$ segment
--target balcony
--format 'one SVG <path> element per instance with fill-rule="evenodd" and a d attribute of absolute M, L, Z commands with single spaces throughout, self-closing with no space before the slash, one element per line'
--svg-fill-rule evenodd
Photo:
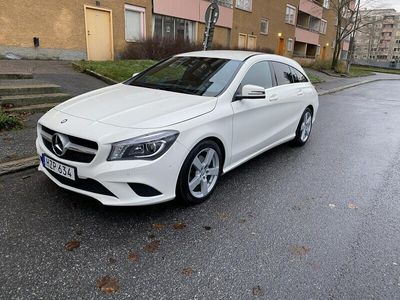
<path fill-rule="evenodd" d="M 323 8 L 318 2 L 318 4 L 313 1 L 309 0 L 300 0 L 299 11 L 305 12 L 306 13 L 319 19 L 321 19 L 323 15 Z"/>
<path fill-rule="evenodd" d="M 309 44 L 318 45 L 319 43 L 319 33 L 313 32 L 302 28 L 296 27 L 295 34 L 296 41 L 305 43 Z"/>

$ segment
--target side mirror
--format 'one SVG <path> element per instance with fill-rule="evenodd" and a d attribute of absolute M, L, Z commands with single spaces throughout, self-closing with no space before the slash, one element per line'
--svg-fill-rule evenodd
<path fill-rule="evenodd" d="M 235 100 L 252 99 L 265 99 L 266 97 L 265 88 L 260 86 L 252 85 L 246 85 L 242 87 L 242 89 L 241 94 L 235 96 Z"/>
<path fill-rule="evenodd" d="M 140 74 L 141 73 L 135 73 L 132 75 L 132 79 L 133 78 Z"/>

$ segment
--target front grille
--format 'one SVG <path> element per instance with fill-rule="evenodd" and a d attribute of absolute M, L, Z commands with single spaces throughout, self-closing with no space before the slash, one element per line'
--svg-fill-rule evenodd
<path fill-rule="evenodd" d="M 63 159 L 83 163 L 88 163 L 92 162 L 96 155 L 98 150 L 98 145 L 96 142 L 64 134 L 68 139 L 70 143 L 65 153 L 60 157 Z M 41 134 L 43 142 L 46 148 L 52 153 L 58 156 L 53 149 L 52 142 L 52 138 L 57 132 L 42 125 L 41 130 Z"/>
<path fill-rule="evenodd" d="M 48 169 L 46 169 L 51 175 L 53 177 L 61 183 L 68 186 L 78 189 L 94 193 L 113 197 L 118 198 L 117 196 L 116 196 L 104 186 L 96 180 L 88 178 L 89 179 L 82 179 L 78 178 L 74 181 L 64 177 Z"/>

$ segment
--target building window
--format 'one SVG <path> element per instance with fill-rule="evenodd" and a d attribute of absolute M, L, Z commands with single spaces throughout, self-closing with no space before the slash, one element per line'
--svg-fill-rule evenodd
<path fill-rule="evenodd" d="M 125 37 L 126 41 L 131 42 L 135 42 L 145 38 L 145 8 L 125 4 Z"/>
<path fill-rule="evenodd" d="M 195 42 L 195 23 L 192 21 L 176 18 L 167 16 L 157 15 L 153 15 L 153 36 L 158 38 L 175 39 L 187 40 L 191 42 Z"/>
<path fill-rule="evenodd" d="M 296 7 L 289 5 L 287 5 L 286 8 L 285 22 L 289 24 L 295 25 Z"/>
<path fill-rule="evenodd" d="M 269 21 L 266 19 L 262 19 L 261 21 L 260 28 L 260 33 L 262 34 L 266 34 L 264 35 L 268 34 L 269 25 Z"/>
<path fill-rule="evenodd" d="M 331 0 L 324 0 L 323 5 L 324 8 L 329 9 L 329 1 Z"/>
<path fill-rule="evenodd" d="M 252 9 L 252 0 L 236 0 L 236 8 L 238 8 L 243 10 L 250 11 L 251 13 Z"/>
<path fill-rule="evenodd" d="M 319 45 L 317 46 L 316 55 L 319 56 L 320 56 L 320 51 L 321 53 L 320 49 L 321 51 L 321 46 Z"/>
<path fill-rule="evenodd" d="M 233 0 L 217 0 L 218 5 L 225 6 L 223 7 L 233 8 Z"/>
<path fill-rule="evenodd" d="M 320 31 L 321 34 L 326 34 L 327 26 L 327 21 L 325 20 L 321 20 L 321 24 Z"/>
<path fill-rule="evenodd" d="M 291 38 L 289 38 L 287 42 L 287 50 L 288 52 L 292 52 L 293 50 L 294 42 L 293 44 L 293 39 Z"/>

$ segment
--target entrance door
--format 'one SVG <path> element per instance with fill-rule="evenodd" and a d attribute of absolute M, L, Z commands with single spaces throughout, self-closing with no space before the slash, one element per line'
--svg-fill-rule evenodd
<path fill-rule="evenodd" d="M 252 35 L 248 35 L 248 43 L 247 48 L 250 50 L 255 50 L 257 46 L 257 37 Z"/>
<path fill-rule="evenodd" d="M 322 56 L 321 54 L 322 60 L 325 60 L 326 56 L 326 47 L 324 46 L 322 50 Z"/>
<path fill-rule="evenodd" d="M 113 60 L 113 48 L 112 25 L 112 18 L 111 11 L 102 9 L 85 6 L 86 26 L 87 50 L 88 56 L 88 60 Z"/>
<path fill-rule="evenodd" d="M 278 55 L 283 55 L 284 53 L 284 38 L 280 38 L 279 40 L 278 49 Z"/>
<path fill-rule="evenodd" d="M 241 49 L 246 49 L 247 47 L 247 36 L 248 35 L 239 33 L 238 48 Z"/>

